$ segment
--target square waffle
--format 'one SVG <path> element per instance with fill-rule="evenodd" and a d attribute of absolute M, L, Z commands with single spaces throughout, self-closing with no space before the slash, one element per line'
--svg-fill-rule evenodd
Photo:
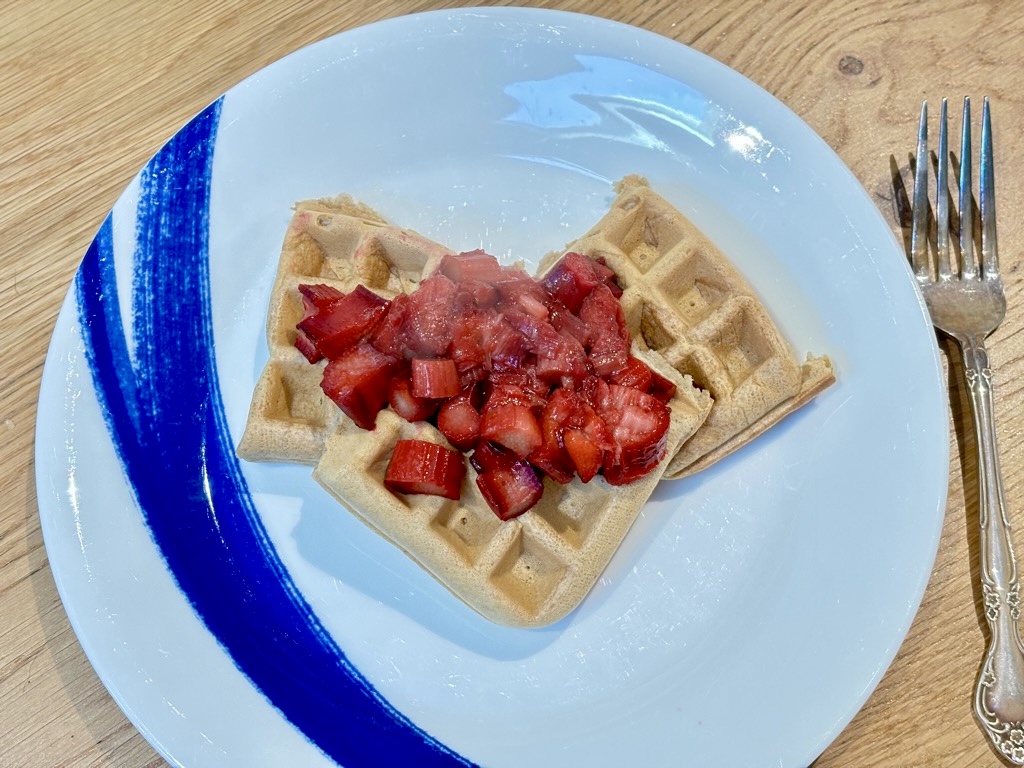
<path fill-rule="evenodd" d="M 545 478 L 545 494 L 538 504 L 519 517 L 503 522 L 490 510 L 475 484 L 475 471 L 469 465 L 459 501 L 424 495 L 396 495 L 383 486 L 383 477 L 397 440 L 409 438 L 445 443 L 440 433 L 428 423 L 408 423 L 387 409 L 378 414 L 374 431 L 357 428 L 323 393 L 319 385 L 323 363 L 311 366 L 294 346 L 296 324 L 303 316 L 298 284 L 325 283 L 347 292 L 360 283 L 387 298 L 415 288 L 449 250 L 412 232 L 388 224 L 370 209 L 344 198 L 299 203 L 285 238 L 268 312 L 267 337 L 270 356 L 256 386 L 238 456 L 248 460 L 297 462 L 314 465 L 313 476 L 323 487 L 372 528 L 403 550 L 469 606 L 496 623 L 521 627 L 544 626 L 562 618 L 577 606 L 599 577 L 667 467 L 666 461 L 629 486 L 610 486 L 599 476 L 584 484 L 577 478 L 565 486 Z M 704 422 L 712 406 L 709 396 L 651 352 L 634 344 L 634 353 L 678 387 L 670 403 L 669 456 Z"/>
<path fill-rule="evenodd" d="M 724 255 L 685 216 L 654 192 L 641 177 L 628 176 L 617 185 L 618 194 L 609 210 L 591 230 L 565 249 L 604 260 L 615 273 L 624 291 L 620 301 L 632 335 L 711 395 L 713 403 L 708 419 L 671 459 L 664 478 L 682 478 L 705 468 L 739 448 L 800 407 L 836 380 L 829 358 L 810 356 L 801 364 L 755 293 Z M 546 256 L 541 269 L 552 266 L 561 253 Z"/>

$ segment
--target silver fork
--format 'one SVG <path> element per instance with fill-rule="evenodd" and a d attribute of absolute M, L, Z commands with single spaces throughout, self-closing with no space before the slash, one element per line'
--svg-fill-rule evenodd
<path fill-rule="evenodd" d="M 1018 627 L 1021 610 L 1018 577 L 1010 537 L 996 443 L 992 377 L 984 342 L 1005 317 L 1006 304 L 997 255 L 991 127 L 988 99 L 984 101 L 982 125 L 979 200 L 981 224 L 980 259 L 975 257 L 971 158 L 970 99 L 964 101 L 959 187 L 959 247 L 950 243 L 950 213 L 948 175 L 947 104 L 942 99 L 937 156 L 934 261 L 929 257 L 927 103 L 922 104 L 914 187 L 911 252 L 911 263 L 934 325 L 959 343 L 977 438 L 980 512 L 981 583 L 985 615 L 990 633 L 974 696 L 974 712 L 1000 754 L 1015 765 L 1024 765 L 1024 653 Z"/>

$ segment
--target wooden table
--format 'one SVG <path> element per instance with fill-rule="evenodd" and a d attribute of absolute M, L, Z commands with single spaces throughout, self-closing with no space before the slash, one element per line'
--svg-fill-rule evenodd
<path fill-rule="evenodd" d="M 300 46 L 368 22 L 440 6 L 426 0 L 371 0 L 367 3 L 192 1 L 157 3 L 92 0 L 58 3 L 12 0 L 0 16 L 0 231 L 2 235 L 0 334 L 3 364 L 0 370 L 0 493 L 0 766 L 158 766 L 164 763 L 120 712 L 91 669 L 72 631 L 57 595 L 42 542 L 34 487 L 33 430 L 42 364 L 58 309 L 84 251 L 113 201 L 151 154 L 192 115 L 238 81 Z M 1024 508 L 1024 291 L 1018 266 L 1024 246 L 1024 103 L 1020 88 L 1020 39 L 1024 34 L 1024 6 L 1009 2 L 922 0 L 798 3 L 787 0 L 726 0 L 713 4 L 671 0 L 566 0 L 531 4 L 594 14 L 648 28 L 711 55 L 758 83 L 794 110 L 836 150 L 894 226 L 890 156 L 905 166 L 922 98 L 991 96 L 996 129 L 997 192 L 1010 313 L 989 348 L 996 367 L 997 406 L 1009 508 L 1019 517 Z M 896 660 L 861 712 L 817 762 L 816 768 L 997 765 L 998 761 L 971 717 L 971 692 L 986 634 L 978 607 L 977 481 L 964 387 L 951 377 L 953 431 L 947 516 L 935 568 L 920 611 Z"/>

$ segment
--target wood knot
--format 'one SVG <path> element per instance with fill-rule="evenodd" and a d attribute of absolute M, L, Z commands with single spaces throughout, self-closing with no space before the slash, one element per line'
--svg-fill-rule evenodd
<path fill-rule="evenodd" d="M 838 68 L 841 73 L 848 75 L 858 75 L 862 73 L 864 68 L 864 64 L 859 58 L 849 55 L 841 57 L 838 63 Z"/>

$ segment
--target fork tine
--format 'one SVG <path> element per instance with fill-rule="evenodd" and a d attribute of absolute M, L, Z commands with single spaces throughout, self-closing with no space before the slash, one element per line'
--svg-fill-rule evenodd
<path fill-rule="evenodd" d="M 998 263 L 995 208 L 994 173 L 990 115 L 988 97 L 983 101 L 983 115 L 981 145 L 980 191 L 980 212 L 982 224 L 981 260 L 985 279 L 993 279 L 998 277 Z"/>
<path fill-rule="evenodd" d="M 937 159 L 936 185 L 937 189 L 936 208 L 936 253 L 937 279 L 942 280 L 949 280 L 952 276 L 950 260 L 949 221 L 948 155 L 947 118 L 947 101 L 944 97 L 941 102 Z"/>
<path fill-rule="evenodd" d="M 927 138 L 927 100 L 922 103 L 917 150 L 912 208 L 911 255 L 912 268 L 919 280 L 930 280 L 927 249 L 928 201 L 928 187 L 927 183 L 928 161 Z"/>
<path fill-rule="evenodd" d="M 977 274 L 973 234 L 972 167 L 970 97 L 965 97 L 964 102 L 962 124 L 960 183 L 959 190 L 960 231 L 961 273 L 963 278 L 974 278 Z"/>

